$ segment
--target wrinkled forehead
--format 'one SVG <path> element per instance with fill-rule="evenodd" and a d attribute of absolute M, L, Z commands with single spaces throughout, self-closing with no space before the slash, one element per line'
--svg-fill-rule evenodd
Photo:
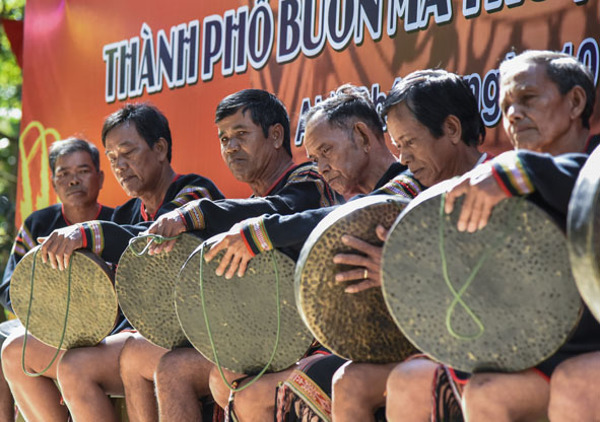
<path fill-rule="evenodd" d="M 521 60 L 514 60 L 501 65 L 500 84 L 501 95 L 515 91 L 538 86 L 549 81 L 549 80 L 546 74 L 546 68 L 544 64 L 538 64 L 533 62 Z"/>

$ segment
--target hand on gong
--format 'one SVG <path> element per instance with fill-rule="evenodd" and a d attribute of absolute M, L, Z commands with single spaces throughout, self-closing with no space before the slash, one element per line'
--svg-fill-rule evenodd
<path fill-rule="evenodd" d="M 148 234 L 155 234 L 167 238 L 174 237 L 186 231 L 186 225 L 181 215 L 175 210 L 174 210 L 159 217 L 148 229 L 145 233 Z M 148 250 L 149 255 L 154 255 L 163 252 L 170 252 L 174 247 L 176 240 L 166 240 L 162 242 L 152 242 Z"/>
<path fill-rule="evenodd" d="M 221 277 L 224 273 L 226 279 L 231 279 L 237 271 L 237 276 L 242 277 L 245 273 L 248 263 L 251 259 L 252 255 L 248 249 L 242 237 L 240 230 L 240 226 L 234 225 L 231 230 L 222 237 L 219 241 L 212 245 L 210 249 L 205 255 L 205 261 L 210 262 L 220 251 L 225 249 L 225 253 L 216 270 L 216 274 Z"/>
<path fill-rule="evenodd" d="M 343 282 L 359 280 L 359 283 L 350 284 L 345 288 L 345 292 L 350 293 L 357 293 L 370 288 L 381 286 L 381 277 L 380 272 L 382 252 L 382 247 L 373 245 L 353 236 L 347 234 L 342 237 L 342 242 L 360 253 L 344 253 L 335 255 L 332 261 L 336 264 L 341 264 L 356 267 L 346 271 L 336 274 L 335 279 L 336 282 Z M 376 234 L 381 241 L 385 241 L 389 230 L 379 224 L 376 229 Z"/>
<path fill-rule="evenodd" d="M 54 230 L 47 238 L 38 238 L 38 242 L 43 242 L 40 253 L 44 263 L 50 262 L 53 269 L 65 270 L 68 266 L 70 258 L 74 251 L 83 247 L 83 236 L 78 225 L 72 225 L 70 226 Z"/>
<path fill-rule="evenodd" d="M 458 222 L 457 227 L 459 231 L 463 231 L 474 232 L 481 229 L 486 226 L 492 212 L 493 207 L 508 196 L 498 184 L 493 175 L 491 165 L 487 163 L 477 167 L 463 176 L 460 182 L 447 192 L 445 202 L 445 212 L 448 214 L 452 213 L 456 199 L 462 195 L 466 195 L 462 205 Z"/>

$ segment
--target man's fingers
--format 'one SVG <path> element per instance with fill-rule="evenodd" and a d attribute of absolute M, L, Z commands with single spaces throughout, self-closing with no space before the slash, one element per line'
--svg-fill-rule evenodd
<path fill-rule="evenodd" d="M 454 208 L 454 204 L 457 198 L 468 192 L 469 184 L 469 180 L 464 180 L 464 181 L 454 186 L 451 190 L 446 193 L 444 208 L 445 214 L 451 214 Z"/>
<path fill-rule="evenodd" d="M 352 294 L 361 292 L 370 288 L 376 287 L 379 285 L 375 280 L 367 279 L 367 280 L 354 284 L 350 285 L 346 287 L 345 292 L 348 293 Z"/>
<path fill-rule="evenodd" d="M 383 226 L 382 225 L 378 225 L 376 228 L 376 232 L 378 239 L 384 242 L 386 241 L 389 233 L 389 229 L 387 229 Z"/>
<path fill-rule="evenodd" d="M 226 280 L 227 279 L 231 279 L 235 274 L 240 264 L 241 258 L 234 254 L 232 254 L 232 258 L 228 269 L 225 275 Z"/>
<path fill-rule="evenodd" d="M 335 281 L 338 282 L 352 281 L 357 280 L 362 280 L 366 278 L 364 278 L 365 272 L 365 268 L 358 268 L 347 271 L 338 273 L 335 276 Z M 367 271 L 367 275 L 370 273 Z"/>
<path fill-rule="evenodd" d="M 477 199 L 473 201 L 471 208 L 471 214 L 469 220 L 466 224 L 466 230 L 471 233 L 475 232 L 478 228 L 480 223 L 480 219 L 482 218 L 483 210 L 485 204 L 481 199 Z"/>
<path fill-rule="evenodd" d="M 243 257 L 238 268 L 237 276 L 239 277 L 243 277 L 246 271 L 250 259 Z"/>
<path fill-rule="evenodd" d="M 211 245 L 209 250 L 205 253 L 204 257 L 206 262 L 210 262 L 221 250 L 227 248 L 227 245 L 224 238 L 218 242 Z"/>
<path fill-rule="evenodd" d="M 356 237 L 349 235 L 343 235 L 341 240 L 345 245 L 350 247 L 360 252 L 370 255 L 372 255 L 377 247 Z"/>
<path fill-rule="evenodd" d="M 218 276 L 222 276 L 225 272 L 225 270 L 231 262 L 233 257 L 233 254 L 228 251 L 230 250 L 228 250 L 223 257 L 218 266 L 215 272 Z"/>
<path fill-rule="evenodd" d="M 333 257 L 333 263 L 338 264 L 347 265 L 359 267 L 367 267 L 371 261 L 370 262 L 369 258 L 362 255 L 354 254 L 338 254 Z"/>

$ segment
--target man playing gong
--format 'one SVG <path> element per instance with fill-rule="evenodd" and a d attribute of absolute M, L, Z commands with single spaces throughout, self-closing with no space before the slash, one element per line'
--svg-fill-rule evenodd
<path fill-rule="evenodd" d="M 104 180 L 104 172 L 100 169 L 99 152 L 94 145 L 81 139 L 70 138 L 65 140 L 54 142 L 49 148 L 49 161 L 52 185 L 61 203 L 34 212 L 26 218 L 18 232 L 5 270 L 0 292 L 1 303 L 6 309 L 13 311 L 10 296 L 10 281 L 15 268 L 26 253 L 38 245 L 38 239 L 46 237 L 54 230 L 90 220 L 110 220 L 114 209 L 98 204 L 97 199 Z M 34 354 L 35 362 L 32 358 L 31 350 L 46 347 L 33 338 L 29 340 L 27 361 L 33 370 L 39 371 L 48 363 L 54 352 Z M 14 420 L 14 406 L 7 383 L 2 376 L 0 382 L 5 393 L 1 393 L 0 420 Z M 32 415 L 28 398 L 30 385 L 12 382 L 11 385 L 19 407 L 24 415 Z M 48 378 L 40 378 L 36 388 L 41 392 L 47 391 L 48 395 L 43 399 L 59 401 L 58 397 L 53 394 L 54 382 Z M 8 371 L 16 370 L 21 372 L 20 363 L 21 359 L 20 354 L 12 357 L 13 361 L 4 364 Z M 19 330 L 10 340 L 16 344 L 22 339 L 23 331 Z M 56 366 L 49 370 L 49 377 L 56 378 Z M 5 359 L 12 359 L 8 355 Z"/>
<path fill-rule="evenodd" d="M 500 90 L 504 127 L 516 150 L 501 155 L 493 161 L 485 176 L 466 175 L 465 180 L 447 194 L 446 212 L 451 213 L 456 197 L 466 195 L 458 221 L 458 230 L 472 232 L 485 227 L 494 206 L 509 196 L 526 195 L 559 218 L 564 228 L 569 200 L 578 173 L 586 158 L 583 152 L 590 152 L 598 143 L 600 136 L 591 137 L 589 120 L 594 109 L 595 93 L 592 75 L 588 69 L 574 58 L 565 54 L 546 51 L 527 51 L 500 65 L 501 86 Z M 584 305 L 584 311 L 579 324 L 570 339 L 552 356 L 533 369 L 515 373 L 475 373 L 465 387 L 463 405 L 467 421 L 483 421 L 536 420 L 547 416 L 553 421 L 591 421 L 600 419 L 600 383 L 600 326 Z"/>
<path fill-rule="evenodd" d="M 229 199 L 217 201 L 200 200 L 191 202 L 180 208 L 159 218 L 147 232 L 170 237 L 191 229 L 203 238 L 227 231 L 236 223 L 247 218 L 268 213 L 290 214 L 307 209 L 333 205 L 342 200 L 321 177 L 312 163 L 295 164 L 292 159 L 290 140 L 289 118 L 283 103 L 272 94 L 260 89 L 245 89 L 224 98 L 217 107 L 215 120 L 217 125 L 222 157 L 236 179 L 249 185 L 254 193 L 250 199 Z M 166 362 L 177 362 L 165 375 L 158 378 L 158 395 L 161 402 L 170 403 L 169 396 L 185 401 L 185 406 L 178 410 L 170 406 L 159 406 L 161 420 L 199 420 L 201 413 L 198 397 L 209 396 L 208 379 L 209 363 L 193 348 L 182 348 L 171 351 L 155 345 L 137 334 L 128 340 L 121 355 L 121 374 L 125 388 L 126 398 L 130 420 L 158 420 L 154 387 L 154 379 L 156 368 Z M 154 254 L 171 250 L 173 241 L 151 246 L 150 253 Z"/>
<path fill-rule="evenodd" d="M 54 268 L 65 269 L 74 250 L 83 248 L 93 251 L 109 262 L 116 262 L 132 236 L 148 228 L 142 224 L 191 200 L 199 197 L 222 198 L 222 194 L 210 180 L 194 174 L 177 175 L 170 165 L 172 141 L 168 120 L 159 110 L 149 104 L 130 104 L 115 112 L 105 120 L 102 130 L 102 141 L 114 175 L 124 190 L 132 199 L 116 209 L 110 222 L 95 220 L 72 225 L 53 231 L 42 245 L 42 258 L 51 263 Z M 55 362 L 44 377 L 31 378 L 21 370 L 22 336 L 10 340 L 1 351 L 4 370 L 19 405 L 23 407 L 27 421 L 65 421 L 68 410 L 62 405 L 59 391 L 52 379 L 58 379 L 65 402 L 74 418 L 80 420 L 116 420 L 115 409 L 106 394 L 124 394 L 119 375 L 118 358 L 125 341 L 131 334 L 121 331 L 129 326 L 122 314 L 112 334 L 97 346 L 72 349 L 64 353 L 59 364 Z M 39 372 L 55 353 L 55 348 L 36 342 L 28 335 L 27 357 L 35 364 L 27 370 Z"/>

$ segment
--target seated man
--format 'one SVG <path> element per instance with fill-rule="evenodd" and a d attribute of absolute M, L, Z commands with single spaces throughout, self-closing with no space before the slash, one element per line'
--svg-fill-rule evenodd
<path fill-rule="evenodd" d="M 102 141 L 114 175 L 126 193 L 134 198 L 116 209 L 111 221 L 88 221 L 56 230 L 49 235 L 42 247 L 42 258 L 49 261 L 56 268 L 63 269 L 67 267 L 69 258 L 75 249 L 84 248 L 94 251 L 110 262 L 116 262 L 131 237 L 147 228 L 142 224 L 191 200 L 201 197 L 222 198 L 222 194 L 209 179 L 193 174 L 178 176 L 171 167 L 171 135 L 167 119 L 158 109 L 146 104 L 126 105 L 105 120 L 102 132 Z M 119 375 L 118 357 L 125 341 L 130 334 L 120 332 L 129 325 L 121 315 L 113 334 L 97 346 L 72 349 L 64 353 L 59 364 L 55 363 L 45 375 L 55 379 L 57 375 L 65 401 L 75 419 L 111 421 L 116 418 L 114 409 L 106 394 L 124 394 Z M 24 374 L 20 366 L 21 347 L 24 335 L 9 339 L 3 350 L 3 363 L 11 388 L 23 390 L 23 401 L 28 411 L 24 414 L 28 420 L 62 421 L 66 419 L 66 408 L 60 404 L 59 391 L 51 380 L 42 386 L 42 378 L 31 378 Z M 39 372 L 55 353 L 54 348 L 28 340 L 28 355 L 37 357 L 28 370 Z"/>
<path fill-rule="evenodd" d="M 418 182 L 403 173 L 407 168 L 400 164 L 386 146 L 381 120 L 367 94 L 356 88 L 346 86 L 339 89 L 337 95 L 316 105 L 305 117 L 305 145 L 308 156 L 317 163 L 319 170 L 332 186 L 345 195 L 395 192 L 406 197 L 413 197 L 421 188 Z M 298 251 L 312 229 L 332 209 L 319 209 L 288 216 L 275 215 L 265 216 L 246 222 L 228 234 L 226 238 L 210 250 L 206 258 L 212 259 L 218 250 L 226 248 L 230 252 L 243 257 L 238 270 L 237 257 L 232 259 L 233 265 L 229 266 L 228 274 L 233 275 L 237 270 L 239 274 L 245 270 L 245 264 L 253 254 L 275 247 L 293 247 Z M 293 367 L 277 373 L 266 374 L 249 388 L 232 395 L 228 411 L 235 414 L 239 420 L 267 420 L 273 418 L 275 402 L 275 387 L 286 379 L 296 368 L 314 364 L 323 358 L 322 353 L 303 358 Z M 227 402 L 229 391 L 218 372 L 214 368 L 211 373 L 211 390 L 217 402 L 224 406 Z M 251 231 L 259 231 L 267 236 L 267 241 L 257 244 Z M 236 246 L 243 242 L 242 237 L 250 244 L 251 252 L 242 244 L 241 254 Z M 241 375 L 225 371 L 229 382 Z M 224 272 L 229 263 L 220 264 L 219 272 Z M 242 379 L 237 387 L 245 385 L 249 380 Z M 158 379 L 162 368 L 170 368 L 166 365 L 159 368 Z"/>
<path fill-rule="evenodd" d="M 598 144 L 598 136 L 590 138 L 589 120 L 594 109 L 595 93 L 592 75 L 584 65 L 569 55 L 545 51 L 527 51 L 501 64 L 501 106 L 505 130 L 517 150 L 505 153 L 492 160 L 483 177 L 480 170 L 477 178 L 470 174 L 447 195 L 446 212 L 451 213 L 456 197 L 466 195 L 459 217 L 458 229 L 472 232 L 485 227 L 494 206 L 508 196 L 524 195 L 548 211 L 565 225 L 569 200 L 577 175 L 587 156 L 581 153 Z M 585 306 L 582 317 L 573 335 L 557 353 L 533 369 L 511 374 L 489 373 L 474 374 L 465 387 L 463 407 L 467 421 L 492 420 L 496 421 L 535 420 L 546 417 L 555 420 L 591 421 L 600 419 L 600 386 L 597 381 L 600 358 L 600 326 Z"/>
<path fill-rule="evenodd" d="M 340 200 L 318 173 L 311 163 L 293 164 L 290 143 L 289 118 L 283 103 L 272 94 L 259 89 L 247 89 L 233 94 L 223 99 L 217 107 L 216 120 L 223 159 L 236 179 L 249 185 L 254 193 L 250 199 L 228 199 L 217 201 L 201 200 L 193 201 L 174 211 L 162 216 L 149 228 L 148 232 L 171 237 L 184 231 L 193 230 L 204 238 L 229 230 L 238 221 L 268 212 L 287 214 L 310 208 L 332 205 Z M 159 420 L 154 391 L 154 375 L 160 358 L 168 351 L 149 342 L 137 334 L 128 340 L 121 355 L 121 374 L 125 388 L 128 413 L 131 421 L 144 421 Z M 184 363 L 174 372 L 169 373 L 168 382 L 172 384 L 165 394 L 174 395 L 183 398 L 184 391 L 192 383 L 201 384 L 197 388 L 198 393 L 189 399 L 185 413 L 177 416 L 177 420 L 197 420 L 200 413 L 196 397 L 208 396 L 208 371 L 204 382 L 201 375 L 189 369 L 196 364 L 202 365 L 201 356 L 192 348 L 175 349 L 171 354 Z M 174 241 L 151 246 L 150 254 L 171 250 Z M 167 417 L 161 414 L 161 420 Z"/>
<path fill-rule="evenodd" d="M 65 140 L 54 142 L 49 149 L 49 162 L 52 185 L 61 203 L 34 212 L 26 218 L 18 232 L 5 270 L 3 280 L 0 286 L 0 299 L 3 306 L 12 312 L 12 305 L 10 297 L 10 282 L 15 268 L 26 253 L 38 245 L 38 239 L 48 236 L 53 230 L 89 220 L 110 220 L 114 209 L 98 204 L 97 199 L 104 180 L 104 174 L 100 167 L 98 149 L 92 144 L 78 138 L 70 138 Z M 0 420 L 14 420 L 14 407 L 12 398 L 3 375 L 0 379 Z M 11 382 L 12 389 L 21 410 L 26 415 L 31 414 L 28 398 L 28 385 Z M 40 392 L 48 391 L 48 399 L 60 400 L 56 394 L 52 395 L 54 386 L 52 380 L 42 376 L 37 384 Z M 20 348 L 19 354 L 12 357 L 15 361 L 6 363 L 9 374 L 12 369 L 21 371 Z M 29 352 L 27 363 L 40 369 L 49 362 L 44 360 L 32 362 L 32 356 Z M 30 347 L 38 347 L 40 343 L 32 338 L 28 346 L 28 352 Z M 56 368 L 49 370 L 55 379 Z M 24 334 L 22 328 L 18 334 Z M 49 384 L 52 388 L 46 388 Z"/>

